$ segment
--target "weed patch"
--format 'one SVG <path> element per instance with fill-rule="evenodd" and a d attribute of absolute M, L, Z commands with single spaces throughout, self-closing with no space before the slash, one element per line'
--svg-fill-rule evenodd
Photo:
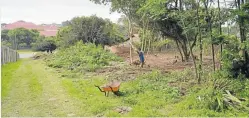
<path fill-rule="evenodd" d="M 113 54 L 106 51 L 100 46 L 96 46 L 93 44 L 84 44 L 80 42 L 77 43 L 77 44 L 68 48 L 59 50 L 56 54 L 52 55 L 50 58 L 46 59 L 48 66 L 56 68 L 65 68 L 70 70 L 79 71 L 87 71 L 91 72 L 96 70 L 97 69 L 110 64 L 109 63 L 109 62 L 116 61 L 121 61 L 121 58 L 118 57 Z"/>

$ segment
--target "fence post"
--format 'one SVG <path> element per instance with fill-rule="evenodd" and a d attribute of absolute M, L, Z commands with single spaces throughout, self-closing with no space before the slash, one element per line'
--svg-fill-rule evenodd
<path fill-rule="evenodd" d="M 17 61 L 16 58 L 16 53 L 14 51 L 13 53 L 14 59 L 13 57 L 15 63 Z"/>
<path fill-rule="evenodd" d="M 3 47 L 1 47 L 1 65 L 3 65 Z"/>
<path fill-rule="evenodd" d="M 14 54 L 14 50 L 12 50 L 11 54 L 12 52 L 11 57 L 11 62 L 14 62 L 14 57 L 15 59 Z"/>
<path fill-rule="evenodd" d="M 12 51 L 9 47 L 9 51 L 10 55 L 9 53 L 9 59 L 11 63 L 12 61 Z"/>
<path fill-rule="evenodd" d="M 7 60 L 7 50 L 8 49 L 4 48 L 4 54 L 5 52 L 4 56 L 4 60 L 6 61 L 4 61 L 6 64 Z"/>

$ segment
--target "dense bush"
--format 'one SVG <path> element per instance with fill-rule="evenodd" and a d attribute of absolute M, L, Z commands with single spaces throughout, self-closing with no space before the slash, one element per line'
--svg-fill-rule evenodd
<path fill-rule="evenodd" d="M 70 70 L 76 70 L 76 71 L 80 70 L 93 71 L 98 68 L 108 65 L 110 61 L 120 61 L 121 59 L 112 54 L 105 51 L 101 46 L 97 46 L 93 44 L 83 44 L 82 42 L 78 42 L 77 44 L 68 48 L 62 49 L 60 50 L 49 58 L 47 61 L 48 65 L 52 67 L 62 68 L 60 67 L 66 68 Z"/>
<path fill-rule="evenodd" d="M 56 49 L 57 47 L 55 43 L 56 43 L 54 38 L 52 37 L 47 38 L 43 37 L 41 37 L 34 43 L 32 43 L 32 49 L 35 51 L 46 51 L 51 50 L 52 51 Z"/>
<path fill-rule="evenodd" d="M 39 32 L 36 30 L 31 30 L 23 28 L 15 28 L 17 29 L 9 30 L 2 30 L 1 33 L 2 38 L 1 38 L 4 43 L 4 45 L 11 47 L 17 46 L 16 47 L 17 49 L 24 48 L 31 48 L 31 44 L 35 42 L 36 42 L 36 41 L 40 36 L 39 37 Z"/>
<path fill-rule="evenodd" d="M 113 23 L 109 20 L 107 19 L 103 19 L 96 16 L 84 17 L 76 17 L 66 23 L 67 25 L 63 27 L 61 27 L 57 34 L 57 39 L 61 47 L 68 47 L 72 45 L 77 41 L 82 41 L 85 43 L 93 43 L 97 45 L 101 44 L 102 45 L 110 45 L 125 41 L 124 40 L 124 38 L 125 34 L 122 29 L 123 29 L 122 26 Z"/>
<path fill-rule="evenodd" d="M 248 41 L 243 43 L 240 43 L 239 39 L 238 39 L 234 36 L 226 36 L 224 40 L 226 43 L 222 43 L 224 44 L 224 50 L 222 56 L 222 64 L 225 71 L 230 71 L 230 74 L 227 75 L 231 75 L 235 78 L 236 78 L 241 74 L 245 75 L 245 77 L 249 78 L 249 63 L 245 61 L 247 60 L 245 59 L 243 59 L 242 49 L 247 50 L 248 50 Z"/>
<path fill-rule="evenodd" d="M 42 41 L 44 42 L 35 43 L 32 48 L 34 49 L 32 50 L 39 51 L 44 51 L 51 50 L 52 51 L 56 49 L 56 45 L 55 45 L 54 41 Z"/>

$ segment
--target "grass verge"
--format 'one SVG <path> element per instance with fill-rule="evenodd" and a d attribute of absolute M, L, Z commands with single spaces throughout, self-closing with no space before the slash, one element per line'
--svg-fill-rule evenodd
<path fill-rule="evenodd" d="M 12 77 L 14 73 L 15 75 L 15 72 L 19 67 L 22 63 L 22 60 L 20 60 L 14 63 L 9 63 L 2 66 L 1 71 L 2 71 L 1 76 L 2 74 L 1 79 L 2 77 L 1 82 L 1 88 L 2 86 L 1 91 L 2 89 L 1 94 L 3 100 L 9 93 L 11 86 L 11 84 L 13 79 Z"/>

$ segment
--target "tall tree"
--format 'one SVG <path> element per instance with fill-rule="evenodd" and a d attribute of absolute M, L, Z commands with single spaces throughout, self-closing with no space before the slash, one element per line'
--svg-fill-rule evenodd
<path fill-rule="evenodd" d="M 189 31 L 186 31 L 187 29 L 191 29 L 192 26 L 190 24 L 189 28 L 188 25 L 187 27 L 185 21 L 188 20 L 183 17 L 187 15 L 182 14 L 184 15 L 181 15 L 181 19 L 183 27 L 184 27 L 185 30 L 184 35 L 185 33 L 188 44 L 189 48 L 190 48 L 189 50 L 190 50 L 190 53 L 192 57 L 194 67 L 195 71 L 196 79 L 198 78 L 198 71 L 196 61 L 197 60 L 193 57 L 195 57 L 193 52 L 192 47 L 191 49 L 190 46 L 191 48 L 191 43 L 190 42 L 188 33 L 187 32 Z M 182 5 L 182 0 L 178 1 L 180 2 L 180 12 L 184 11 L 183 10 Z"/>
<path fill-rule="evenodd" d="M 213 38 L 212 32 L 213 34 L 212 29 L 212 14 L 213 16 L 212 11 L 209 11 L 212 1 L 210 0 L 204 0 L 203 3 L 204 3 L 205 13 L 205 20 L 207 24 L 207 29 L 209 29 L 210 40 L 214 39 Z M 214 72 L 215 70 L 215 59 L 214 48 L 214 44 L 213 43 L 211 44 L 212 54 L 213 68 Z"/>
<path fill-rule="evenodd" d="M 133 35 L 133 25 L 134 21 L 137 17 L 136 12 L 137 10 L 144 1 L 145 0 L 89 0 L 92 1 L 98 4 L 107 4 L 111 3 L 111 11 L 116 11 L 120 13 L 123 13 L 127 18 L 129 26 L 129 34 L 130 44 L 132 44 L 133 40 L 132 41 Z M 130 46 L 130 62 L 131 64 L 133 60 L 132 57 L 132 46 Z"/>
<path fill-rule="evenodd" d="M 79 40 L 85 43 L 93 43 L 97 45 L 110 45 L 119 42 L 123 41 L 124 37 L 122 33 L 120 32 L 119 25 L 117 25 L 113 23 L 109 20 L 100 18 L 94 15 L 93 16 L 87 17 L 76 17 L 69 21 L 68 26 L 63 27 L 59 30 L 57 34 L 57 38 L 59 41 L 61 40 L 62 45 L 66 43 L 72 44 L 76 41 Z M 68 44 L 64 45 L 67 46 L 67 45 Z"/>
<path fill-rule="evenodd" d="M 246 40 L 246 30 L 245 25 L 246 27 L 245 22 L 246 17 L 249 22 L 249 17 L 245 15 L 248 14 L 249 3 L 248 1 L 246 2 L 243 0 L 237 0 L 237 4 L 239 12 L 240 12 L 238 16 L 239 16 L 239 23 L 240 35 L 241 43 L 244 43 Z M 247 61 L 245 62 L 249 62 L 248 57 L 249 59 L 248 54 L 248 52 L 244 49 L 242 49 L 243 54 L 243 58 Z M 247 5 L 247 7 L 245 6 L 243 10 L 243 6 L 245 5 Z M 246 3 L 248 4 L 245 4 Z"/>
<path fill-rule="evenodd" d="M 36 30 L 30 30 L 23 28 L 19 28 L 11 30 L 8 33 L 8 35 L 12 43 L 12 45 L 14 49 L 18 49 L 18 46 L 21 44 L 27 44 L 25 45 L 29 48 L 31 48 L 31 43 L 35 42 L 36 40 L 39 36 L 39 32 Z"/>
<path fill-rule="evenodd" d="M 179 14 L 186 12 L 191 12 L 195 9 L 196 9 L 196 2 L 194 1 L 180 1 L 180 7 L 185 9 L 183 11 L 179 12 L 179 4 L 178 6 L 179 1 L 169 0 L 160 0 L 156 1 L 152 0 L 147 0 L 144 5 L 140 8 L 138 12 L 146 13 L 149 17 L 153 19 L 154 22 L 156 22 L 157 26 L 156 30 L 162 33 L 163 36 L 168 37 L 169 37 L 174 40 L 177 46 L 177 48 L 183 61 L 187 61 L 189 60 L 190 52 L 188 48 L 188 43 L 186 37 L 183 32 L 185 31 L 181 25 L 180 26 L 181 18 Z M 189 38 L 192 43 L 190 47 L 192 49 L 196 44 L 197 31 L 193 30 L 191 32 L 187 32 L 193 34 L 191 35 L 187 35 L 192 38 Z M 194 24 L 193 21 L 196 17 L 192 12 L 187 18 L 186 24 Z M 195 27 L 196 25 L 197 24 L 193 25 Z"/>

